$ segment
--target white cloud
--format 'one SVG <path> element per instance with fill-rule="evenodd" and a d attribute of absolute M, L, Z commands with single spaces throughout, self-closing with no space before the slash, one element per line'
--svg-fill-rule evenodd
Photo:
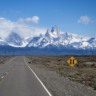
<path fill-rule="evenodd" d="M 10 35 L 10 33 L 12 30 L 14 26 L 14 22 L 10 22 L 12 21 L 6 19 L 2 17 L 0 17 L 0 37 L 5 38 L 9 33 Z"/>
<path fill-rule="evenodd" d="M 79 20 L 78 19 L 78 23 L 87 24 L 89 24 L 91 20 L 90 17 L 86 16 L 81 16 Z"/>
<path fill-rule="evenodd" d="M 19 34 L 22 38 L 31 37 L 37 35 L 39 35 L 41 33 L 45 33 L 46 31 L 46 29 L 44 28 L 40 28 L 32 26 L 30 26 L 26 23 L 21 22 L 23 23 L 18 22 L 18 20 L 15 22 L 12 21 L 2 17 L 0 17 L 0 37 L 5 38 L 12 32 L 15 32 Z"/>
<path fill-rule="evenodd" d="M 39 21 L 39 17 L 37 16 L 32 16 L 34 17 L 29 18 L 31 17 L 25 18 L 23 18 L 19 19 L 19 22 L 32 23 L 38 23 Z"/>

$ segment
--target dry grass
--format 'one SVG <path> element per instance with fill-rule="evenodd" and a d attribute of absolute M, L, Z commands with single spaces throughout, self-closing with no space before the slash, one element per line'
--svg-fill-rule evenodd
<path fill-rule="evenodd" d="M 76 63 L 76 66 L 72 68 L 67 64 L 67 60 L 68 60 L 70 56 L 31 56 L 33 57 L 29 56 L 28 58 L 30 59 L 29 63 L 31 64 L 35 64 L 42 67 L 47 68 L 49 70 L 55 71 L 62 76 L 69 78 L 70 80 L 78 82 L 90 87 L 94 88 L 95 91 L 96 89 L 96 56 L 73 56 L 77 59 L 78 63 L 77 65 Z"/>
<path fill-rule="evenodd" d="M 13 56 L 0 56 L 0 64 L 6 64 L 4 63 L 12 57 Z"/>

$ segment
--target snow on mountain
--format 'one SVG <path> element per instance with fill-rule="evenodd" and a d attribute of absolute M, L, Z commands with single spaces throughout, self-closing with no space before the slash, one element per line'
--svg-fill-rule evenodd
<path fill-rule="evenodd" d="M 54 38 L 58 38 L 59 36 L 59 30 L 57 26 L 56 26 L 52 27 L 50 34 L 54 37 Z M 51 33 L 52 33 L 53 34 L 51 34 Z"/>
<path fill-rule="evenodd" d="M 96 38 L 90 38 L 88 41 L 89 44 L 94 48 L 96 48 Z"/>
<path fill-rule="evenodd" d="M 29 42 L 28 47 L 33 47 L 31 46 L 36 47 L 38 47 L 43 48 L 50 44 L 54 44 L 54 42 L 56 46 L 57 44 L 55 43 L 59 43 L 56 41 L 59 41 L 59 36 L 60 38 L 59 34 L 58 29 L 57 27 L 53 27 L 50 31 L 50 29 L 46 30 L 48 31 L 44 34 L 46 35 L 41 34 L 37 37 L 35 37 Z"/>
<path fill-rule="evenodd" d="M 66 47 L 70 48 L 69 47 L 77 49 L 96 49 L 96 38 L 89 37 L 81 36 L 75 34 L 69 33 L 65 32 L 67 33 L 61 32 L 59 31 L 57 26 L 53 27 L 52 27 L 51 31 L 49 28 L 47 31 L 45 34 L 45 35 L 40 34 L 40 36 L 32 38 L 32 39 L 27 46 L 30 47 L 36 47 L 43 48 L 48 46 L 51 45 L 58 47 L 62 46 L 68 48 Z"/>
<path fill-rule="evenodd" d="M 48 48 L 53 46 L 54 47 L 59 48 L 63 47 L 66 48 L 81 49 L 85 49 L 83 50 L 90 49 L 96 49 L 96 38 L 86 36 L 82 36 L 75 34 L 65 32 L 67 33 L 65 33 L 60 31 L 57 26 L 53 26 L 55 27 L 52 27 L 52 29 L 48 29 L 45 34 L 41 34 L 38 36 L 36 36 L 32 37 L 34 36 L 24 38 L 20 37 L 17 33 L 13 32 L 4 40 L 1 38 L 0 39 L 0 45 L 8 45 L 14 47 L 31 47 L 44 48 L 48 47 Z"/>
<path fill-rule="evenodd" d="M 53 27 L 52 27 L 51 31 L 49 28 L 47 31 L 44 36 L 43 34 L 42 36 L 42 33 L 39 37 L 34 37 L 28 45 L 28 47 L 38 47 L 43 48 L 49 45 L 57 46 L 58 47 L 60 45 L 67 45 L 64 43 L 67 43 L 68 45 L 69 40 L 68 40 L 70 36 L 68 38 L 67 34 L 68 35 L 67 33 L 62 33 L 62 35 L 59 31 L 57 26 Z M 35 42 L 34 39 L 35 39 L 37 40 Z M 39 38 L 37 39 L 35 38 Z M 34 44 L 33 45 L 33 43 L 34 43 Z"/>
<path fill-rule="evenodd" d="M 17 33 L 13 32 L 6 38 L 6 41 L 9 46 L 16 47 L 25 47 L 27 43 L 17 34 Z"/>
<path fill-rule="evenodd" d="M 0 36 L 0 46 L 5 45 L 6 45 L 8 44 L 4 41 L 6 40 L 3 40 Z"/>

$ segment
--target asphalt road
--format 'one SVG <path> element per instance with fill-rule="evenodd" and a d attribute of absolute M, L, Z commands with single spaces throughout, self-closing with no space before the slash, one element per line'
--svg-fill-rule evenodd
<path fill-rule="evenodd" d="M 16 56 L 18 57 L 13 58 L 5 64 L 1 66 L 0 67 L 0 78 L 1 76 L 0 83 L 0 96 L 52 96 L 48 90 L 44 85 L 42 82 L 30 67 L 31 66 L 27 65 L 26 60 L 26 58 L 21 56 Z"/>

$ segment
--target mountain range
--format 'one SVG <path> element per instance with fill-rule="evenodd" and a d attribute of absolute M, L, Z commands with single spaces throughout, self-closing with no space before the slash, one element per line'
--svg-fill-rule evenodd
<path fill-rule="evenodd" d="M 12 51 L 13 49 L 15 53 L 14 54 L 16 54 L 16 51 L 18 56 L 19 53 L 20 55 L 21 53 L 21 55 L 25 53 L 26 54 L 30 54 L 30 55 L 34 53 L 39 54 L 67 54 L 65 55 L 74 54 L 81 54 L 79 55 L 86 54 L 84 55 L 89 54 L 93 55 L 96 54 L 96 37 L 84 36 L 79 35 L 65 32 L 61 32 L 58 28 L 59 27 L 55 26 L 50 29 L 46 30 L 46 33 L 45 34 L 41 34 L 37 36 L 30 36 L 30 37 L 26 39 L 27 38 L 22 38 L 20 35 L 15 32 L 11 32 L 11 34 L 10 34 L 4 39 L 3 40 L 1 36 L 0 39 L 0 54 L 7 54 L 5 53 L 9 51 L 9 53 L 13 54 L 13 51 Z M 17 51 L 18 50 L 18 53 Z M 22 51 L 23 50 L 25 51 Z"/>

